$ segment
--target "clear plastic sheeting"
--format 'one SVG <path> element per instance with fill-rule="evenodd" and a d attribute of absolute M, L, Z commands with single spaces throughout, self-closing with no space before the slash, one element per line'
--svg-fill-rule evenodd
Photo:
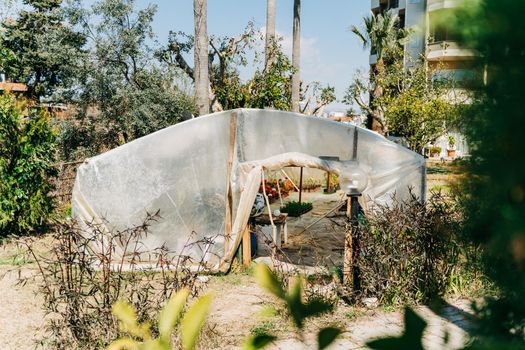
<path fill-rule="evenodd" d="M 375 202 L 388 203 L 394 198 L 407 199 L 411 191 L 424 200 L 425 163 L 423 157 L 368 130 L 323 119 L 287 112 L 267 110 L 237 109 L 204 116 L 169 127 L 87 160 L 79 167 L 73 193 L 73 214 L 81 223 L 92 222 L 104 223 L 108 230 L 122 230 L 142 223 L 147 214 L 159 211 L 161 218 L 152 225 L 141 245 L 146 252 L 163 246 L 175 254 L 183 250 L 200 258 L 201 248 L 186 248 L 189 242 L 212 236 L 217 238 L 205 259 L 213 270 L 227 270 L 247 223 L 263 172 L 269 172 L 292 166 L 321 169 L 344 175 L 356 167 L 364 170 L 368 177 L 368 185 L 361 198 L 365 209 Z M 231 185 L 231 197 L 226 191 Z M 231 205 L 231 216 L 226 213 Z M 224 222 L 230 216 L 231 222 Z"/>

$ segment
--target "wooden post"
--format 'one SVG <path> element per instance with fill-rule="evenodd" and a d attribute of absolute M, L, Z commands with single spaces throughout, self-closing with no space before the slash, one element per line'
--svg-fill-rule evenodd
<path fill-rule="evenodd" d="M 351 203 L 350 196 L 347 196 L 347 221 L 345 238 L 344 249 L 343 275 L 343 282 L 345 286 L 353 285 L 353 264 L 352 230 L 352 226 L 350 214 L 351 213 L 350 209 Z"/>
<path fill-rule="evenodd" d="M 251 265 L 251 241 L 250 224 L 248 223 L 244 231 L 242 243 L 242 260 L 243 266 L 248 267 Z"/>
<path fill-rule="evenodd" d="M 300 170 L 300 176 L 299 193 L 299 204 L 301 204 L 302 198 L 302 191 L 303 175 L 303 167 L 301 167 Z"/>
<path fill-rule="evenodd" d="M 360 292 L 360 272 L 357 263 L 357 259 L 360 253 L 359 240 L 359 230 L 358 221 L 359 209 L 358 196 L 348 196 L 349 200 L 350 211 L 346 211 L 349 213 L 346 233 L 345 238 L 344 256 L 343 277 L 343 281 L 346 286 L 351 286 L 355 296 Z"/>
<path fill-rule="evenodd" d="M 232 231 L 232 215 L 233 209 L 232 207 L 233 203 L 231 183 L 231 174 L 233 166 L 234 150 L 236 134 L 237 117 L 237 113 L 235 111 L 230 118 L 230 129 L 229 156 L 227 164 L 227 178 L 226 191 L 225 210 L 224 241 L 224 250 L 225 254 L 229 251 L 230 242 Z"/>
<path fill-rule="evenodd" d="M 328 170 L 327 175 L 327 186 L 326 191 L 327 193 L 331 193 L 330 190 L 330 180 L 331 174 Z"/>

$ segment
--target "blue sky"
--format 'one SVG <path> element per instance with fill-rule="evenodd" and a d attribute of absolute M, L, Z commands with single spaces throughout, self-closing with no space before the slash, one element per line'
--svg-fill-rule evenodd
<path fill-rule="evenodd" d="M 370 0 L 302 0 L 302 38 L 301 77 L 304 82 L 318 81 L 335 86 L 338 99 L 342 97 L 357 68 L 366 69 L 368 62 L 368 55 L 348 28 L 353 24 L 360 25 L 362 17 L 370 12 Z M 266 9 L 266 0 L 208 0 L 208 35 L 222 35 L 235 36 L 241 34 L 249 21 L 253 20 L 257 29 L 265 27 Z M 158 1 L 138 0 L 137 4 L 140 9 L 153 2 L 159 7 L 154 20 L 153 27 L 161 43 L 166 42 L 170 30 L 191 33 L 193 29 L 193 0 L 168 0 Z M 284 50 L 289 54 L 292 29 L 293 0 L 276 0 L 277 6 L 277 32 L 284 36 Z M 345 110 L 344 106 L 340 104 L 332 104 L 330 110 Z"/>

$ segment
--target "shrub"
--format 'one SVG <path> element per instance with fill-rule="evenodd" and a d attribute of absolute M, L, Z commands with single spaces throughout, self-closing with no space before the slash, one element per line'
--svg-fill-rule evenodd
<path fill-rule="evenodd" d="M 196 260 L 182 253 L 174 256 L 161 248 L 149 253 L 149 265 L 140 264 L 144 256 L 141 252 L 141 240 L 148 232 L 150 224 L 159 217 L 157 213 L 147 217 L 141 225 L 122 231 L 108 231 L 104 222 L 87 224 L 87 229 L 82 229 L 74 221 L 58 224 L 42 254 L 35 250 L 32 238 L 19 239 L 19 243 L 24 245 L 38 266 L 37 283 L 39 283 L 39 293 L 44 297 L 44 311 L 46 315 L 46 331 L 45 348 L 58 349 L 98 349 L 106 346 L 120 335 L 115 317 L 111 313 L 112 305 L 118 301 L 127 302 L 137 311 L 137 322 L 143 323 L 154 319 L 161 307 L 176 291 L 187 288 L 194 297 L 198 293 L 197 274 L 204 269 L 203 260 Z M 212 245 L 210 240 L 204 240 L 186 245 L 202 244 L 202 257 L 208 253 L 207 248 Z M 154 326 L 151 331 L 154 336 L 158 335 L 158 331 Z"/>
<path fill-rule="evenodd" d="M 284 206 L 280 208 L 280 211 L 284 213 L 288 213 L 290 217 L 298 217 L 305 213 L 313 209 L 312 203 L 306 202 L 301 202 L 301 203 L 294 201 L 290 201 L 292 202 L 289 202 Z"/>
<path fill-rule="evenodd" d="M 56 173 L 53 167 L 55 148 L 55 136 L 45 112 L 30 108 L 28 117 L 24 118 L 22 113 L 23 107 L 21 102 L 7 94 L 0 97 L 0 238 L 11 234 L 22 235 L 36 231 L 44 226 L 53 208 L 53 202 L 49 195 L 52 188 L 50 180 Z"/>
<path fill-rule="evenodd" d="M 458 233 L 462 224 L 461 212 L 457 201 L 440 193 L 432 193 L 426 204 L 421 204 L 414 195 L 410 200 L 401 202 L 396 201 L 391 205 L 377 205 L 370 215 L 360 221 L 360 253 L 356 260 L 361 276 L 361 292 L 366 296 L 376 296 L 382 303 L 391 304 L 426 301 L 442 295 L 448 290 L 451 273 L 457 273 L 461 262 L 470 260 L 465 258 L 464 254 L 470 254 L 470 250 L 459 243 Z"/>
<path fill-rule="evenodd" d="M 439 156 L 441 154 L 442 148 L 437 146 L 431 146 L 433 147 L 429 147 L 429 153 L 431 157 Z"/>

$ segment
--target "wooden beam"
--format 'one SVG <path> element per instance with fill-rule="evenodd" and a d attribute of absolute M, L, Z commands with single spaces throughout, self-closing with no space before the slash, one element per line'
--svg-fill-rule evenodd
<path fill-rule="evenodd" d="M 250 226 L 251 225 L 247 224 L 243 234 L 242 249 L 242 260 L 243 266 L 248 267 L 251 265 L 251 241 Z"/>
<path fill-rule="evenodd" d="M 227 252 L 229 249 L 232 231 L 233 219 L 232 217 L 233 207 L 232 189 L 231 182 L 231 174 L 233 166 L 233 161 L 234 157 L 236 133 L 237 119 L 237 112 L 233 112 L 230 121 L 230 127 L 229 134 L 230 138 L 229 145 L 229 156 L 227 166 L 227 177 L 225 205 L 224 245 L 224 252 Z"/>

